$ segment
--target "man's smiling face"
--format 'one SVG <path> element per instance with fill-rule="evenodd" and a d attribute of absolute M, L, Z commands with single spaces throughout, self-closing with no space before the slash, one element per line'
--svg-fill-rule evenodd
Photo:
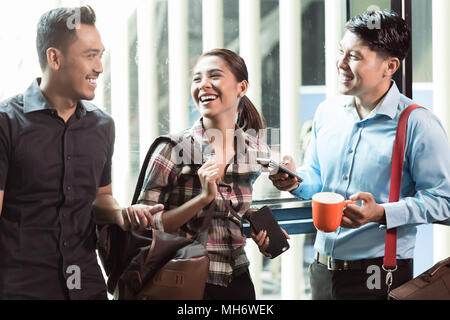
<path fill-rule="evenodd" d="M 81 24 L 79 29 L 76 30 L 77 40 L 68 46 L 63 53 L 61 66 L 58 72 L 58 78 L 62 81 L 61 85 L 67 97 L 76 100 L 92 100 L 95 96 L 95 90 L 97 86 L 96 82 L 99 76 L 103 71 L 102 61 L 101 60 L 104 49 L 99 32 L 95 26 Z"/>
<path fill-rule="evenodd" d="M 375 51 L 371 50 L 357 35 L 347 30 L 344 36 L 340 43 L 339 53 L 337 62 L 338 78 L 338 86 L 340 94 L 359 96 L 369 96 L 378 91 L 380 86 L 384 86 L 389 79 L 385 77 L 385 72 L 387 67 L 388 61 Z"/>

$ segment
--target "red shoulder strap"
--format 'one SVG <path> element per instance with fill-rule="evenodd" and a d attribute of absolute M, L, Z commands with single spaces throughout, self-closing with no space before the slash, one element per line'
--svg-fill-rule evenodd
<path fill-rule="evenodd" d="M 393 149 L 390 191 L 389 202 L 395 202 L 399 201 L 400 193 L 405 149 L 408 119 L 411 112 L 418 108 L 424 108 L 418 105 L 411 105 L 401 113 L 396 133 L 396 136 Z M 397 228 L 386 230 L 385 254 L 383 263 L 385 268 L 391 269 L 395 269 L 396 265 L 396 252 Z"/>

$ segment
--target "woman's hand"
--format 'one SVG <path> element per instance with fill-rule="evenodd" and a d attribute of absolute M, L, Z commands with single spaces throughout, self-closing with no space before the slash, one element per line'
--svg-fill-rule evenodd
<path fill-rule="evenodd" d="M 267 232 L 266 230 L 262 230 L 257 234 L 255 234 L 255 232 L 252 227 L 251 229 L 250 227 L 250 235 L 256 244 L 257 244 L 260 251 L 263 255 L 271 259 L 271 255 L 268 253 L 266 251 L 269 245 L 269 237 L 267 236 Z M 280 227 L 287 240 L 291 238 L 290 237 L 286 231 L 282 228 Z"/>
<path fill-rule="evenodd" d="M 201 183 L 202 190 L 200 195 L 206 203 L 209 203 L 215 199 L 217 192 L 217 184 L 220 180 L 219 171 L 216 160 L 211 159 L 204 163 L 198 171 L 198 175 Z"/>

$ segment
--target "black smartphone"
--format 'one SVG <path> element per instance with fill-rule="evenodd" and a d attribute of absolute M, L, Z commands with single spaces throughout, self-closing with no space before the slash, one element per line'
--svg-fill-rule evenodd
<path fill-rule="evenodd" d="M 291 177 L 297 177 L 297 178 L 300 183 L 304 180 L 294 172 L 290 170 L 278 163 L 270 159 L 262 158 L 256 158 L 257 163 L 265 167 L 271 168 L 271 169 L 274 173 L 278 173 L 278 171 L 280 171 L 287 174 Z"/>
<path fill-rule="evenodd" d="M 252 213 L 246 217 L 254 231 L 256 235 L 262 230 L 266 230 L 269 238 L 269 245 L 265 252 L 270 254 L 272 259 L 276 257 L 284 252 L 289 249 L 289 244 L 277 221 L 276 221 L 270 208 L 265 206 L 257 211 Z"/>

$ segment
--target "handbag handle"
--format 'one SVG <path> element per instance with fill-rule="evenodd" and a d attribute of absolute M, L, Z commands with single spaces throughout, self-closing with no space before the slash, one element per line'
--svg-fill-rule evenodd
<path fill-rule="evenodd" d="M 223 200 L 224 202 L 226 207 L 232 215 L 240 221 L 241 219 L 241 218 L 236 211 L 232 208 L 231 204 L 231 200 L 226 200 L 224 196 L 220 190 L 220 187 L 223 187 L 230 188 L 230 186 L 225 184 L 221 182 L 217 186 L 218 192 Z"/>
<path fill-rule="evenodd" d="M 196 236 L 197 241 L 201 242 L 202 244 L 206 246 L 207 236 L 207 231 L 209 227 L 214 214 L 216 207 L 216 203 L 214 199 L 213 201 L 204 208 L 205 212 L 205 217 L 199 230 Z M 223 186 L 229 188 L 229 186 L 222 183 L 217 184 L 217 189 L 226 206 L 230 213 L 240 221 L 241 219 L 240 217 L 232 207 L 229 200 L 227 201 L 224 196 L 220 190 L 220 187 Z"/>
<path fill-rule="evenodd" d="M 407 128 L 408 118 L 413 111 L 419 108 L 424 108 L 418 105 L 414 104 L 405 109 L 400 116 L 395 138 L 393 151 L 391 173 L 391 180 L 390 187 L 389 202 L 396 202 L 399 200 L 401 187 L 402 175 L 404 160 L 404 155 L 406 143 Z M 396 258 L 397 236 L 397 228 L 386 229 L 385 253 L 383 261 L 383 269 L 388 270 L 395 271 L 397 267 Z"/>
<path fill-rule="evenodd" d="M 446 259 L 441 261 L 434 266 L 428 273 L 429 277 L 432 277 L 442 269 L 445 268 L 450 268 L 450 257 Z"/>

